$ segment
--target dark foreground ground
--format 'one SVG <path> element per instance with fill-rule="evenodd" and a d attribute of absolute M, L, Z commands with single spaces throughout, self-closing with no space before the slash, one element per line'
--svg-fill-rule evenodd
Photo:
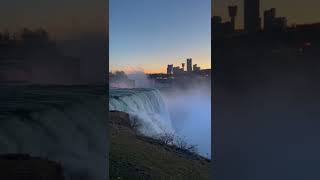
<path fill-rule="evenodd" d="M 164 145 L 153 139 L 136 135 L 135 131 L 131 128 L 130 128 L 128 115 L 126 113 L 118 112 L 110 112 L 110 136 L 111 140 L 109 158 L 109 172 L 111 180 L 150 180 L 194 180 L 203 180 L 210 179 L 210 161 L 197 155 L 170 146 Z"/>
<path fill-rule="evenodd" d="M 320 130 L 319 112 L 320 92 L 319 78 L 320 74 L 320 64 L 319 57 L 320 43 L 317 32 L 315 37 L 310 33 L 295 35 L 264 36 L 257 34 L 252 36 L 246 36 L 221 39 L 220 44 L 215 41 L 212 51 L 214 62 L 214 88 L 213 103 L 214 111 L 213 116 L 215 156 L 216 179 L 223 180 L 269 180 L 273 179 L 284 180 L 320 179 L 319 167 L 320 157 Z M 306 42 L 310 42 L 308 46 L 302 45 Z"/>

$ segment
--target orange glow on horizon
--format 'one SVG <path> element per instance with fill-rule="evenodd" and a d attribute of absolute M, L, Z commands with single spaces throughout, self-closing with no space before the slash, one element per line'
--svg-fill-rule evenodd
<path fill-rule="evenodd" d="M 167 73 L 167 72 L 166 68 L 161 68 L 157 69 L 146 69 L 145 68 L 144 73 L 148 74 L 152 74 L 155 73 L 153 74 L 160 73 Z M 210 66 L 203 66 L 198 64 L 199 67 L 200 65 L 201 69 L 209 69 L 212 67 Z"/>
<path fill-rule="evenodd" d="M 120 65 L 110 64 L 110 71 L 114 72 L 117 71 L 123 71 L 127 74 L 131 74 L 137 72 L 143 72 L 146 74 L 152 74 L 163 73 L 167 73 L 167 64 L 160 64 L 162 65 L 156 64 L 140 65 L 134 66 L 130 65 L 126 66 Z M 201 63 L 205 61 L 197 61 L 193 59 L 193 65 L 195 64 L 202 69 L 211 69 L 212 66 L 211 65 L 210 61 L 207 63 Z M 169 64 L 173 64 L 174 67 L 179 66 L 180 66 L 181 69 L 181 63 L 175 62 L 176 63 L 171 63 Z M 186 64 L 185 66 L 185 71 L 186 69 Z"/>
<path fill-rule="evenodd" d="M 117 71 L 123 71 L 127 74 L 131 74 L 135 72 L 144 72 L 146 74 L 152 74 L 163 73 L 167 73 L 167 71 L 166 67 L 156 68 L 144 68 L 146 69 L 136 68 L 138 69 L 130 68 L 126 67 L 126 68 L 117 69 L 113 69 L 112 72 Z M 201 67 L 201 69 L 209 69 L 212 67 L 209 65 L 203 65 L 199 64 L 197 65 Z"/>

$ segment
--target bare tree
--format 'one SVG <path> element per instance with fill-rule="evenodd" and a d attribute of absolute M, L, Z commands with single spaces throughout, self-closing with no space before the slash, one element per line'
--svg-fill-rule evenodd
<path fill-rule="evenodd" d="M 185 149 L 188 150 L 190 152 L 194 153 L 198 153 L 198 150 L 197 145 L 190 145 Z"/>
<path fill-rule="evenodd" d="M 175 144 L 178 148 L 189 151 L 189 152 L 196 153 L 198 152 L 197 145 L 194 145 L 188 144 L 186 140 L 185 141 L 185 137 L 176 137 L 176 144 Z"/>
<path fill-rule="evenodd" d="M 185 139 L 185 137 L 180 137 L 176 135 L 174 134 L 176 133 L 165 133 L 161 134 L 156 137 L 153 138 L 157 139 L 161 144 L 168 145 L 172 145 L 182 150 L 184 150 L 193 153 L 198 153 L 198 150 L 197 145 L 190 144 L 189 145 Z"/>
<path fill-rule="evenodd" d="M 165 133 L 161 134 L 157 139 L 161 142 L 159 143 L 169 145 L 173 144 L 175 138 L 175 134 L 173 133 Z"/>
<path fill-rule="evenodd" d="M 186 143 L 185 138 L 179 137 L 177 137 L 176 140 L 176 146 L 181 149 L 186 149 L 188 146 L 187 141 Z"/>

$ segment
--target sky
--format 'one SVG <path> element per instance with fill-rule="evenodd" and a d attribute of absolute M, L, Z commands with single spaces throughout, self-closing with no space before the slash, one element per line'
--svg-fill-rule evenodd
<path fill-rule="evenodd" d="M 57 41 L 58 48 L 62 51 L 62 54 L 74 57 L 80 59 L 80 65 L 81 81 L 84 83 L 100 83 L 105 81 L 105 75 L 107 67 L 107 44 L 106 35 L 108 32 L 107 23 L 108 5 L 108 1 L 102 0 L 2 0 L 0 7 L 0 33 L 6 29 L 11 33 L 20 32 L 22 28 L 36 29 L 37 28 L 43 28 L 49 32 L 50 38 Z M 44 76 L 42 77 L 43 81 L 51 81 L 52 77 Z M 51 58 L 42 60 L 50 62 Z M 33 66 L 37 66 L 36 62 L 33 62 Z M 60 75 L 66 72 L 61 71 Z M 42 71 L 40 67 L 39 72 Z"/>
<path fill-rule="evenodd" d="M 106 25 L 107 17 L 107 1 L 95 0 L 43 0 L 2 0 L 0 8 L 0 31 L 7 29 L 10 31 L 18 31 L 21 29 L 26 27 L 31 28 L 45 28 L 52 35 L 54 39 L 65 39 L 74 38 L 75 36 L 79 36 L 90 33 L 103 33 L 107 31 Z"/>
<path fill-rule="evenodd" d="M 263 19 L 263 11 L 274 7 L 277 11 L 277 16 L 285 16 L 288 20 L 288 24 L 296 24 L 309 23 L 320 22 L 320 10 L 319 12 L 320 0 L 260 0 L 260 15 Z M 237 28 L 243 28 L 243 4 L 244 0 L 213 0 L 212 9 L 212 14 L 215 15 L 222 16 L 224 21 L 229 20 L 227 8 L 228 5 L 238 5 L 238 15 L 236 23 Z"/>
<path fill-rule="evenodd" d="M 109 0 L 109 63 L 110 71 L 123 70 L 127 72 L 136 71 L 143 71 L 146 73 L 166 73 L 167 64 L 173 64 L 181 67 L 181 62 L 186 62 L 186 58 L 192 58 L 194 64 L 198 64 L 201 68 L 211 68 L 211 0 L 123 0 Z"/>

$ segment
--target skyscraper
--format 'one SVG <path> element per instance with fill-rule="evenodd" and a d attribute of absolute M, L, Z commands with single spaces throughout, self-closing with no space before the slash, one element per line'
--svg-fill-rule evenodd
<path fill-rule="evenodd" d="M 168 75 L 172 75 L 173 73 L 173 64 L 168 64 L 167 69 L 167 73 Z"/>
<path fill-rule="evenodd" d="M 260 8 L 260 0 L 244 0 L 244 27 L 246 31 L 250 33 L 259 31 L 261 27 Z"/>
<path fill-rule="evenodd" d="M 192 72 L 192 58 L 188 58 L 187 61 L 187 72 Z"/>
<path fill-rule="evenodd" d="M 273 25 L 276 17 L 276 9 L 274 8 L 269 9 L 271 10 L 265 10 L 264 13 L 264 30 L 269 31 L 273 29 Z"/>
<path fill-rule="evenodd" d="M 231 22 L 233 32 L 235 29 L 235 19 L 237 15 L 237 6 L 228 6 L 229 14 Z"/>
<path fill-rule="evenodd" d="M 194 64 L 193 67 L 193 71 L 200 71 L 200 67 L 197 66 L 197 64 Z"/>
<path fill-rule="evenodd" d="M 276 17 L 276 9 L 274 8 L 272 8 L 269 10 L 264 11 L 264 30 L 267 31 L 282 31 L 286 29 L 287 25 L 287 19 L 284 17 Z"/>
<path fill-rule="evenodd" d="M 182 63 L 182 69 L 184 72 L 185 63 Z"/>

